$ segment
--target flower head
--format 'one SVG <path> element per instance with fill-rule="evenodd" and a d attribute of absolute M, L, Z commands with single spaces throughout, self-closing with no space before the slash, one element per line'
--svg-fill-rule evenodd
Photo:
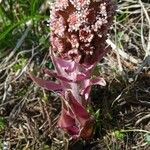
<path fill-rule="evenodd" d="M 52 50 L 54 50 L 56 55 L 62 58 L 67 60 L 69 59 L 73 60 L 82 64 L 92 64 L 102 58 L 105 53 L 107 52 L 106 45 L 106 40 L 108 31 L 112 22 L 113 16 L 115 12 L 115 6 L 112 0 L 64 0 L 60 2 L 60 0 L 56 0 L 56 4 L 52 11 L 51 20 L 51 25 L 52 33 L 51 40 L 52 46 Z M 56 36 L 65 46 L 64 46 L 59 49 L 59 47 L 56 48 L 55 44 L 55 40 Z M 104 41 L 102 42 L 100 44 L 100 41 Z"/>

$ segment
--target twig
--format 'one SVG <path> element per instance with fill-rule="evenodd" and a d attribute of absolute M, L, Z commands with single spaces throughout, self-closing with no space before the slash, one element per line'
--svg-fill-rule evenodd
<path fill-rule="evenodd" d="M 118 64 L 118 68 L 121 73 L 123 70 L 122 63 L 121 65 L 121 60 L 119 52 L 118 47 L 116 47 L 116 52 Z M 117 29 L 116 24 L 115 22 L 115 45 L 117 45 L 117 35 L 116 32 L 117 34 Z M 115 17 L 115 21 L 116 23 L 116 19 Z"/>
<path fill-rule="evenodd" d="M 110 39 L 106 39 L 108 40 L 106 41 L 108 45 L 110 45 L 115 52 L 116 53 L 118 49 L 118 53 L 119 51 L 120 56 L 127 60 L 128 60 L 133 63 L 135 64 L 139 63 L 138 60 L 137 60 L 131 56 L 130 56 L 125 52 L 118 48 L 117 47 Z M 117 49 L 117 50 L 116 51 L 116 49 Z"/>
<path fill-rule="evenodd" d="M 141 9 L 141 34 L 140 38 L 141 36 L 141 41 L 143 49 L 144 49 L 145 51 L 146 47 L 145 41 L 143 33 L 144 31 L 143 32 L 144 28 L 144 24 L 143 19 L 144 21 L 143 17 L 144 19 L 143 15 L 143 11 Z"/>
<path fill-rule="evenodd" d="M 141 0 L 139 0 L 139 2 L 141 6 L 141 8 L 142 8 L 148 22 L 150 28 L 150 18 L 149 15 L 144 6 Z M 149 35 L 148 39 L 147 48 L 145 51 L 146 51 L 145 58 L 149 55 L 150 55 L 150 29 L 149 30 Z"/>
<path fill-rule="evenodd" d="M 150 118 L 150 114 L 148 114 L 144 116 L 136 121 L 135 126 L 139 125 L 141 122 Z"/>
<path fill-rule="evenodd" d="M 150 131 L 139 129 L 128 129 L 126 130 L 120 130 L 120 132 L 141 132 L 150 134 Z"/>

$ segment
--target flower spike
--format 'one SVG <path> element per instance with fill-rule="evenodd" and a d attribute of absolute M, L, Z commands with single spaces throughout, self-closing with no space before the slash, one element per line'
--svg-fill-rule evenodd
<path fill-rule="evenodd" d="M 87 107 L 90 101 L 90 95 L 92 86 L 95 85 L 105 86 L 106 84 L 105 80 L 100 77 L 93 77 L 93 72 L 97 64 L 103 57 L 108 51 L 108 49 L 106 41 L 109 29 L 112 23 L 115 12 L 116 6 L 113 0 L 56 0 L 53 6 L 51 13 L 51 37 L 50 39 L 51 43 L 50 56 L 55 68 L 55 71 L 45 69 L 45 73 L 51 77 L 54 77 L 58 82 L 47 81 L 37 78 L 30 74 L 31 79 L 44 89 L 56 92 L 61 96 L 62 106 L 61 114 L 58 123 L 58 127 L 62 129 L 72 137 L 72 139 L 87 139 L 92 138 L 95 121 L 92 115 L 87 111 Z"/>

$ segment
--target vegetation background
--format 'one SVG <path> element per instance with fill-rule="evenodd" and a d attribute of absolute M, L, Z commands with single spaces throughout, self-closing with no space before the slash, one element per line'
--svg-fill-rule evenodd
<path fill-rule="evenodd" d="M 58 96 L 50 92 L 45 91 L 33 84 L 27 73 L 32 71 L 38 76 L 43 76 L 42 69 L 46 67 L 50 69 L 53 67 L 48 55 L 50 44 L 49 39 L 50 33 L 49 22 L 49 18 L 52 0 L 0 0 L 0 150 L 53 150 L 57 149 L 64 150 L 114 150 L 150 150 L 150 0 L 118 0 L 118 7 L 108 42 L 112 49 L 102 61 L 97 66 L 95 73 L 105 78 L 107 82 L 107 86 L 103 88 L 97 86 L 93 88 L 91 107 L 89 110 L 95 116 L 96 120 L 95 134 L 92 140 L 86 142 L 81 140 L 76 142 L 70 141 L 66 135 L 56 128 L 57 119 L 60 111 L 60 101 Z"/>

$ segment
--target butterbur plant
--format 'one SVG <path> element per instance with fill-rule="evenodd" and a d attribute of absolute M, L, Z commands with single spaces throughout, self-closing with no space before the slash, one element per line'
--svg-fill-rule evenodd
<path fill-rule="evenodd" d="M 112 23 L 113 17 L 115 13 L 115 3 L 111 0 L 56 0 L 53 6 L 51 14 L 51 37 L 50 39 L 51 43 L 50 56 L 56 70 L 51 70 L 45 69 L 46 74 L 57 79 L 57 82 L 49 81 L 37 78 L 32 75 L 30 75 L 33 80 L 40 86 L 47 90 L 55 92 L 59 94 L 61 98 L 62 106 L 61 114 L 58 121 L 58 126 L 70 135 L 74 139 L 88 139 L 92 137 L 94 126 L 95 121 L 93 117 L 87 110 L 87 106 L 89 105 L 91 88 L 94 85 L 98 85 L 105 86 L 106 84 L 103 78 L 94 76 L 93 72 L 97 64 L 103 57 L 108 51 L 106 42 L 108 31 Z"/>

